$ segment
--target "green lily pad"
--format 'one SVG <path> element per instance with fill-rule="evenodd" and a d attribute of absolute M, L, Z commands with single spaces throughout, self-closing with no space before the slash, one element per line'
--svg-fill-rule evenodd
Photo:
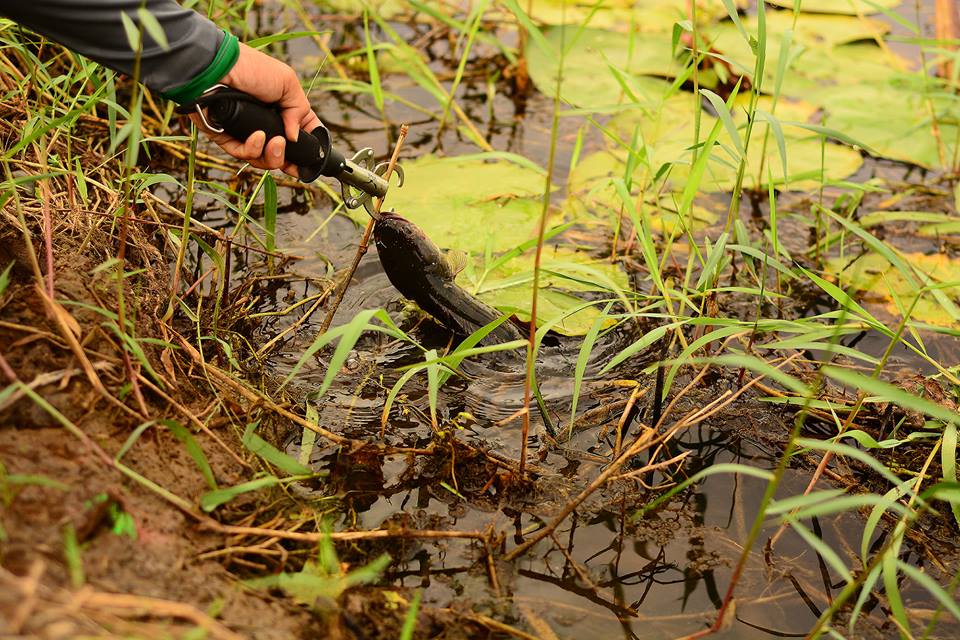
<path fill-rule="evenodd" d="M 824 105 L 827 126 L 842 132 L 870 147 L 873 152 L 881 156 L 930 168 L 942 167 L 940 155 L 941 147 L 948 165 L 954 157 L 958 132 L 956 124 L 960 109 L 955 96 L 934 95 L 928 98 L 916 80 L 906 84 L 903 79 L 865 84 L 822 87 L 811 93 L 811 98 Z M 934 132 L 930 109 L 931 103 L 937 116 L 940 138 L 939 144 Z"/>
<path fill-rule="evenodd" d="M 783 127 L 787 161 L 787 181 L 775 136 L 771 135 L 764 146 L 767 123 L 759 121 L 750 140 L 744 184 L 748 186 L 765 186 L 771 174 L 777 187 L 801 190 L 820 184 L 821 164 L 825 180 L 841 180 L 855 173 L 862 165 L 862 155 L 851 148 L 831 143 L 823 143 L 819 135 L 798 127 Z M 638 131 L 637 139 L 644 143 L 643 149 L 647 162 L 638 164 L 632 180 L 638 188 L 646 189 L 664 164 L 672 165 L 667 179 L 670 186 L 681 189 L 688 179 L 692 155 L 690 149 L 694 143 L 694 120 L 691 114 L 698 104 L 690 94 L 679 94 L 667 99 L 657 113 L 650 117 L 638 110 L 625 111 L 612 118 L 608 126 L 623 141 L 630 141 Z M 609 178 L 625 176 L 627 154 L 617 145 L 611 145 L 610 150 L 586 156 L 576 168 L 572 179 L 577 191 L 591 190 L 599 179 L 609 183 Z M 727 131 L 722 130 L 700 186 L 702 191 L 728 191 L 734 186 L 739 159 L 733 152 L 734 146 Z M 810 105 L 784 100 L 778 107 L 786 117 L 801 117 L 809 113 Z M 717 119 L 703 112 L 701 116 L 701 142 L 706 138 Z M 619 199 L 609 190 L 606 195 L 593 193 L 590 197 L 602 202 L 620 204 Z M 739 121 L 744 118 L 735 110 Z"/>
<path fill-rule="evenodd" d="M 616 297 L 629 289 L 628 276 L 616 264 L 592 258 L 586 253 L 555 245 L 544 247 L 539 285 L 537 324 L 541 326 L 562 318 L 552 329 L 564 335 L 584 335 L 590 328 L 600 312 L 596 305 L 576 310 L 585 305 L 585 300 L 573 294 L 578 293 L 595 292 L 605 299 Z M 530 250 L 485 275 L 480 267 L 460 274 L 457 283 L 501 311 L 514 314 L 522 320 L 530 320 L 535 251 Z"/>
<path fill-rule="evenodd" d="M 885 258 L 873 251 L 857 258 L 832 258 L 826 262 L 825 268 L 838 282 L 841 287 L 862 292 L 863 301 L 880 303 L 894 316 L 901 314 L 894 300 L 894 294 L 908 309 L 917 294 L 916 286 L 908 281 L 906 277 Z M 959 283 L 940 289 L 947 298 L 954 301 L 960 301 L 960 263 L 943 254 L 928 255 L 917 253 L 906 253 L 901 256 L 912 267 L 925 274 L 936 283 Z M 924 292 L 916 304 L 910 316 L 912 320 L 950 328 L 960 328 L 959 324 L 947 308 L 929 292 Z"/>
<path fill-rule="evenodd" d="M 605 0 L 598 9 L 594 0 L 533 0 L 530 15 L 536 21 L 550 25 L 570 24 L 587 25 L 592 28 L 627 31 L 632 28 L 641 33 L 671 32 L 674 23 L 689 19 L 688 0 Z M 727 12 L 722 0 L 697 0 L 698 22 L 711 22 L 726 16 Z M 746 6 L 746 0 L 736 0 L 732 3 L 740 9 Z M 521 2 L 521 7 L 526 8 L 526 4 Z"/>
<path fill-rule="evenodd" d="M 588 109 L 601 109 L 614 105 L 633 102 L 631 94 L 642 99 L 659 100 L 669 86 L 667 82 L 650 76 L 672 77 L 682 69 L 681 65 L 671 54 L 671 33 L 658 33 L 633 36 L 634 49 L 631 55 L 631 35 L 592 28 L 581 29 L 573 26 L 560 26 L 546 29 L 544 35 L 554 51 L 559 51 L 562 43 L 567 52 L 564 58 L 561 99 L 569 104 Z M 545 95 L 555 94 L 560 57 L 529 43 L 526 51 L 528 72 L 535 86 Z M 624 72 L 620 79 L 627 85 L 629 92 L 625 91 L 610 65 Z"/>
<path fill-rule="evenodd" d="M 789 69 L 782 81 L 782 94 L 805 98 L 808 90 L 826 82 L 835 82 L 841 79 L 844 84 L 888 78 L 908 67 L 905 60 L 871 42 L 884 36 L 889 30 L 888 25 L 878 20 L 838 15 L 801 14 L 794 26 L 791 12 L 769 12 L 767 16 L 767 43 L 765 55 L 766 62 L 762 90 L 769 92 L 773 91 L 784 34 L 787 30 L 792 30 Z M 754 68 L 754 56 L 752 48 L 732 22 L 717 23 L 709 32 L 713 48 L 733 64 L 734 68 L 748 77 L 752 77 Z M 756 17 L 749 17 L 742 21 L 745 29 L 753 38 L 758 36 L 758 27 Z"/>
<path fill-rule="evenodd" d="M 480 154 L 469 156 L 443 158 L 424 156 L 411 162 L 404 162 L 405 184 L 400 188 L 391 188 L 386 206 L 414 222 L 440 247 L 458 249 L 467 253 L 482 254 L 488 251 L 495 253 L 507 251 L 535 236 L 542 207 L 542 196 L 545 185 L 545 171 L 525 159 L 507 154 Z"/>
<path fill-rule="evenodd" d="M 901 4 L 901 0 L 873 0 L 869 3 L 862 0 L 803 0 L 801 7 L 803 12 L 855 15 L 868 15 L 880 12 L 874 5 L 887 9 L 893 8 Z M 793 8 L 795 0 L 766 0 L 768 4 L 789 9 Z"/>

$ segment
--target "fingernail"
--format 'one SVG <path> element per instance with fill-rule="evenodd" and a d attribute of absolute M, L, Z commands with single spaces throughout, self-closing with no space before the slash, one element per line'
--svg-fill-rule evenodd
<path fill-rule="evenodd" d="M 282 148 L 276 148 L 272 150 L 272 156 L 276 158 L 278 158 L 282 157 L 283 153 L 283 152 Z"/>

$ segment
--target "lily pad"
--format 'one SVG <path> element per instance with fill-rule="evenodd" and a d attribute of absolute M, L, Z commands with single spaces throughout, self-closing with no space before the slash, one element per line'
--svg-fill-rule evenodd
<path fill-rule="evenodd" d="M 863 0 L 803 0 L 801 7 L 803 12 L 856 15 L 865 15 L 879 13 L 877 6 L 887 9 L 893 8 L 901 4 L 901 0 L 872 0 L 868 3 Z M 766 0 L 768 4 L 789 9 L 793 8 L 795 0 Z"/>
<path fill-rule="evenodd" d="M 391 189 L 386 205 L 417 224 L 440 247 L 458 249 L 468 253 L 482 254 L 488 251 L 495 253 L 507 251 L 535 236 L 541 209 L 546 177 L 545 171 L 525 159 L 507 154 L 480 154 L 467 156 L 443 158 L 425 156 L 403 164 L 406 182 L 403 187 Z"/>
<path fill-rule="evenodd" d="M 782 93 L 804 98 L 808 90 L 826 82 L 832 83 L 840 79 L 846 84 L 887 78 L 907 68 L 905 60 L 871 42 L 884 36 L 889 30 L 889 26 L 879 20 L 838 15 L 819 15 L 802 13 L 794 26 L 791 12 L 770 12 L 767 16 L 767 43 L 765 55 L 766 62 L 762 90 L 769 92 L 773 91 L 785 32 L 791 30 L 789 66 L 788 71 L 782 81 Z M 739 71 L 752 78 L 754 67 L 754 54 L 751 46 L 732 22 L 727 21 L 714 26 L 710 31 L 712 46 Z M 755 16 L 742 20 L 744 28 L 751 37 L 758 37 L 758 25 Z"/>
<path fill-rule="evenodd" d="M 956 97 L 937 94 L 927 97 L 922 90 L 920 79 L 915 78 L 910 83 L 906 77 L 895 80 L 863 84 L 822 87 L 811 93 L 811 98 L 824 105 L 827 126 L 867 145 L 878 155 L 931 168 L 941 167 L 941 143 L 945 161 L 949 164 L 954 156 L 958 132 L 956 123 L 960 112 Z M 936 114 L 940 137 L 940 143 L 934 133 L 930 107 Z"/>
<path fill-rule="evenodd" d="M 538 327 L 563 317 L 552 329 L 564 335 L 585 335 L 600 312 L 596 305 L 576 310 L 584 305 L 587 300 L 572 294 L 592 292 L 605 299 L 617 297 L 630 289 L 627 276 L 617 265 L 607 261 L 591 258 L 588 254 L 560 246 L 552 245 L 544 248 L 541 264 L 540 291 L 538 297 Z M 460 274 L 458 284 L 500 310 L 515 315 L 522 320 L 530 319 L 534 260 L 535 256 L 532 250 L 509 261 L 488 273 L 483 272 L 482 266 Z"/>
<path fill-rule="evenodd" d="M 765 186 L 771 174 L 778 188 L 805 189 L 820 183 L 821 168 L 825 180 L 841 180 L 855 173 L 862 165 L 862 155 L 851 148 L 823 141 L 819 135 L 798 127 L 784 127 L 783 132 L 788 164 L 786 181 L 777 143 L 772 134 L 764 145 L 766 123 L 760 122 L 754 129 L 747 154 L 748 159 L 744 185 L 749 186 Z M 691 114 L 699 105 L 690 94 L 680 94 L 667 99 L 652 118 L 638 110 L 624 111 L 610 120 L 609 129 L 617 134 L 621 141 L 630 141 L 635 137 L 642 142 L 641 152 L 647 161 L 638 164 L 632 179 L 639 189 L 649 187 L 653 178 L 665 164 L 671 165 L 667 183 L 679 190 L 688 180 L 694 140 L 694 120 Z M 625 177 L 627 154 L 619 145 L 611 145 L 611 149 L 585 157 L 575 170 L 572 179 L 576 191 L 587 191 L 596 186 L 598 179 L 608 183 L 611 177 Z M 714 148 L 700 187 L 702 191 L 727 191 L 734 186 L 739 160 L 728 132 L 723 130 Z M 783 100 L 780 107 L 786 117 L 802 116 L 809 112 L 809 105 Z M 717 120 L 704 112 L 701 116 L 700 142 L 704 140 Z M 601 202 L 615 202 L 619 208 L 619 199 L 609 190 L 606 195 L 592 193 L 591 198 Z"/>
<path fill-rule="evenodd" d="M 892 315 L 901 315 L 894 299 L 895 294 L 908 309 L 917 294 L 916 286 L 910 283 L 902 273 L 883 257 L 871 251 L 855 259 L 847 258 L 831 258 L 825 265 L 827 272 L 833 275 L 842 287 L 862 291 L 865 301 L 880 302 Z M 960 301 L 960 263 L 943 254 L 926 255 L 919 253 L 903 253 L 902 258 L 914 268 L 925 274 L 935 283 L 953 285 L 940 289 L 948 300 Z M 929 292 L 925 292 L 917 302 L 910 316 L 912 320 L 950 328 L 960 328 L 960 324 L 949 310 Z"/>
<path fill-rule="evenodd" d="M 553 51 L 546 51 L 531 43 L 526 50 L 528 72 L 536 87 L 545 95 L 553 95 L 556 90 L 560 61 L 556 51 L 565 50 L 561 91 L 561 99 L 569 104 L 590 109 L 601 109 L 614 105 L 633 102 L 631 95 L 658 100 L 670 85 L 651 76 L 674 77 L 683 67 L 671 54 L 671 33 L 657 33 L 632 36 L 602 29 L 560 26 L 546 29 L 544 34 Z M 612 67 L 622 72 L 619 79 Z M 621 82 L 627 85 L 626 92 Z"/>
<path fill-rule="evenodd" d="M 689 0 L 605 0 L 599 8 L 593 0 L 533 0 L 530 15 L 536 21 L 550 25 L 570 24 L 587 25 L 592 28 L 626 31 L 633 29 L 641 33 L 670 33 L 674 23 L 689 19 Z M 711 22 L 726 16 L 727 12 L 722 0 L 697 0 L 698 22 Z M 740 9 L 746 6 L 746 0 L 736 0 L 732 3 Z M 521 3 L 525 10 L 527 4 Z"/>

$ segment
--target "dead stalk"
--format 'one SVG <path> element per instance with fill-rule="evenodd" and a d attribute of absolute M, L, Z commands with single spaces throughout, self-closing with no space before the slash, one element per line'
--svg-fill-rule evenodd
<path fill-rule="evenodd" d="M 333 302 L 320 328 L 320 333 L 324 333 L 329 329 L 336 311 L 341 303 L 354 274 L 361 260 L 368 250 L 369 241 L 376 220 L 372 216 L 366 226 L 354 258 L 342 284 L 338 289 Z M 409 129 L 408 125 L 404 124 L 400 128 L 400 132 L 387 169 L 385 173 L 384 178 L 388 183 L 396 165 L 401 148 Z M 384 198 L 378 198 L 375 204 L 375 211 L 378 215 L 383 205 Z"/>

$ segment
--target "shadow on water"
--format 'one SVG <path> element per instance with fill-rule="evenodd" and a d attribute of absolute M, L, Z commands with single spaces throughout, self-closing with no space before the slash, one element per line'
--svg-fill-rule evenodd
<path fill-rule="evenodd" d="M 424 590 L 424 604 L 444 608 L 468 598 L 471 610 L 513 623 L 540 616 L 564 638 L 667 638 L 700 630 L 713 620 L 767 483 L 742 475 L 714 475 L 645 518 L 630 518 L 654 491 L 679 480 L 667 468 L 639 481 L 624 479 L 590 497 L 552 535 L 511 566 L 489 562 L 490 551 L 466 540 L 404 541 L 387 548 L 394 560 L 385 583 Z M 438 408 L 450 453 L 427 458 L 314 449 L 310 465 L 329 472 L 329 484 L 315 495 L 303 488 L 304 499 L 335 494 L 342 501 L 341 527 L 370 529 L 400 524 L 423 529 L 508 531 L 501 550 L 508 550 L 557 513 L 598 474 L 612 454 L 615 430 L 631 391 L 617 382 L 628 378 L 652 385 L 652 377 L 642 371 L 656 359 L 648 354 L 601 378 L 587 376 L 571 437 L 553 446 L 544 437 L 540 415 L 530 433 L 536 482 L 521 491 L 508 485 L 480 451 L 517 458 L 521 425 L 514 415 L 523 405 L 523 368 L 481 361 L 463 363 L 463 377 L 453 379 L 439 391 Z M 759 549 L 751 555 L 738 589 L 736 620 L 722 638 L 802 637 L 845 584 L 797 534 L 788 531 L 772 556 Z M 261 288 L 251 313 L 269 314 L 328 289 L 333 268 L 349 264 L 360 232 L 349 218 L 330 215 L 331 202 L 321 196 L 307 209 L 289 189 L 280 191 L 289 206 L 277 223 L 277 247 L 302 258 L 286 268 L 286 277 Z M 422 352 L 408 344 L 376 333 L 363 337 L 324 398 L 310 398 L 322 425 L 352 438 L 380 440 L 382 406 L 402 367 L 422 360 Z M 686 476 L 713 465 L 734 462 L 768 470 L 774 467 L 791 424 L 787 411 L 744 398 L 720 414 L 683 433 L 671 445 L 675 454 L 690 452 L 682 471 Z M 497 148 L 517 152 L 543 164 L 548 154 L 550 101 L 537 93 L 530 96 L 522 119 L 510 97 L 498 91 L 490 109 L 481 78 L 467 78 L 462 106 Z M 390 285 L 371 246 L 333 322 L 342 325 L 362 309 L 384 308 L 426 347 L 447 348 L 451 336 L 412 311 Z M 339 142 L 388 153 L 396 127 L 385 128 L 370 96 L 331 92 L 317 96 L 316 106 Z M 538 363 L 538 378 L 551 420 L 567 428 L 579 340 L 551 338 Z M 270 372 L 285 377 L 316 336 L 326 305 L 304 320 L 308 304 L 290 314 L 262 316 L 253 340 L 262 344 L 297 323 L 265 365 Z M 416 376 L 399 395 L 384 436 L 388 445 L 422 447 L 434 440 L 424 379 Z M 387 107 L 389 122 L 417 121 L 402 157 L 411 158 L 441 148 L 447 155 L 476 152 L 451 126 L 438 139 L 422 115 L 400 105 Z M 845 550 L 844 563 L 855 566 L 865 520 L 856 514 L 846 513 L 808 523 L 831 548 Z M 304 364 L 292 384 L 306 396 L 322 384 L 331 353 L 322 351 Z M 895 632 L 876 601 L 868 599 L 857 637 L 886 637 Z M 679 409 L 703 407 L 736 382 L 720 376 L 687 396 Z M 594 362 L 605 362 L 637 336 L 635 328 L 611 332 L 596 347 Z M 417 103 L 432 104 L 434 99 L 402 77 L 387 76 L 384 88 Z M 878 174 L 904 181 L 920 180 L 901 164 L 868 161 L 860 180 Z M 556 181 L 562 185 L 576 133 L 570 118 L 561 132 Z M 232 269 L 238 279 L 264 271 L 254 255 L 235 250 Z M 780 490 L 785 495 L 803 492 L 810 469 L 790 469 Z M 872 336 L 851 336 L 847 343 L 878 356 L 887 345 Z M 910 562 L 931 567 L 931 546 L 911 540 Z M 762 226 L 766 210 L 745 200 L 743 220 Z M 295 61 L 317 53 L 305 39 L 287 44 Z M 809 206 L 800 195 L 784 194 L 778 205 L 784 212 Z M 927 593 L 906 591 L 903 597 L 924 611 L 932 608 Z M 816 314 L 822 301 L 812 299 L 789 311 L 796 314 Z M 216 228 L 234 223 L 211 209 L 203 220 Z M 894 366 L 921 366 L 906 354 L 895 353 Z M 348 25 L 338 39 L 357 40 L 356 25 Z M 287 444 L 288 453 L 298 454 L 299 435 Z M 765 540 L 778 526 L 771 521 L 760 539 Z M 413 38 L 415 26 L 395 25 Z M 689 382 L 680 375 L 674 390 Z"/>

